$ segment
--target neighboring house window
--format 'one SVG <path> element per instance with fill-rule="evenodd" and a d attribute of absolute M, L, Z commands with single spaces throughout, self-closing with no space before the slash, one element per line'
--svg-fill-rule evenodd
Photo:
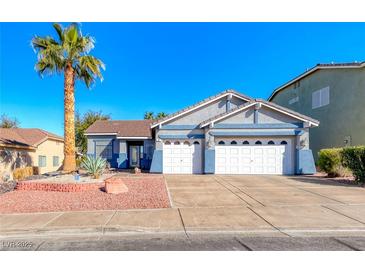
<path fill-rule="evenodd" d="M 112 143 L 104 144 L 100 143 L 96 143 L 95 147 L 96 151 L 96 155 L 103 158 L 108 159 L 112 159 Z"/>
<path fill-rule="evenodd" d="M 38 167 L 46 167 L 47 163 L 46 165 L 46 156 L 43 156 L 39 155 L 38 158 Z"/>
<path fill-rule="evenodd" d="M 59 166 L 59 156 L 53 156 L 53 166 L 55 167 Z"/>
<path fill-rule="evenodd" d="M 329 104 L 329 95 L 330 91 L 329 87 L 325 87 L 312 93 L 312 109 L 315 109 Z"/>
<path fill-rule="evenodd" d="M 295 103 L 299 101 L 299 97 L 297 96 L 295 97 L 288 101 L 290 102 L 288 102 L 290 105 Z"/>

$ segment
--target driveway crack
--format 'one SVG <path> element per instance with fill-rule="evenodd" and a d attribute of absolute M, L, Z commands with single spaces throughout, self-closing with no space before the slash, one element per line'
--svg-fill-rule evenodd
<path fill-rule="evenodd" d="M 223 178 L 219 177 L 222 180 L 226 183 L 235 188 L 242 193 L 249 197 L 253 200 L 260 204 L 261 205 L 265 207 L 265 205 L 245 192 L 239 188 L 224 180 Z M 254 206 L 248 202 L 238 195 L 224 185 L 218 180 L 214 177 L 215 181 L 231 192 L 233 194 L 242 200 L 250 206 Z"/>
<path fill-rule="evenodd" d="M 357 219 L 347 215 L 336 210 L 324 205 L 321 206 L 332 211 L 343 216 L 353 220 L 362 224 L 365 224 L 365 223 Z"/>
<path fill-rule="evenodd" d="M 305 191 L 312 194 L 317 195 L 321 197 L 323 197 L 330 200 L 337 202 L 341 204 L 347 204 L 345 203 L 340 201 L 326 196 L 312 191 L 305 189 L 306 188 L 297 187 L 297 189 L 299 189 L 303 191 Z"/>
<path fill-rule="evenodd" d="M 182 219 L 182 215 L 180 209 L 180 208 L 177 209 L 181 220 L 181 222 L 184 230 L 185 236 L 186 234 L 187 239 L 190 239 L 188 233 L 187 233 L 183 218 Z"/>
<path fill-rule="evenodd" d="M 279 232 L 289 237 L 293 237 L 292 236 L 288 234 L 281 230 L 270 222 L 263 217 L 252 209 L 253 208 L 248 207 L 248 209 L 252 211 L 253 213 L 264 221 Z"/>

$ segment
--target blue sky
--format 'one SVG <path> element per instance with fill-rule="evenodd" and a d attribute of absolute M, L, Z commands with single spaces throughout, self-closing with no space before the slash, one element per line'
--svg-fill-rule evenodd
<path fill-rule="evenodd" d="M 76 109 L 82 113 L 90 109 L 112 115 L 112 119 L 142 119 L 145 111 L 164 112 L 171 113 L 221 91 L 232 88 L 253 97 L 266 99 L 275 88 L 318 63 L 361 61 L 365 60 L 365 25 L 361 23 L 193 23 L 82 23 L 82 32 L 96 37 L 96 47 L 91 53 L 103 60 L 106 65 L 103 83 L 98 82 L 92 90 L 87 90 L 83 84 L 76 84 Z M 0 23 L 0 112 L 17 118 L 23 127 L 38 127 L 63 135 L 63 76 L 56 76 L 40 78 L 34 70 L 36 57 L 29 43 L 33 35 L 56 35 L 50 23 Z"/>

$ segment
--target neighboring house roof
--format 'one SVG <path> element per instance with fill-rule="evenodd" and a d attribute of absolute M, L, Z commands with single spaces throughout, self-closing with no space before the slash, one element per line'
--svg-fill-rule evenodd
<path fill-rule="evenodd" d="M 260 103 L 265 106 L 271 108 L 275 110 L 283 113 L 287 115 L 298 119 L 306 122 L 310 122 L 312 125 L 317 126 L 319 125 L 319 121 L 307 116 L 294 111 L 271 102 L 261 99 L 254 99 L 238 107 L 234 108 L 227 112 L 220 114 L 200 123 L 200 127 L 204 127 L 213 122 L 213 123 L 217 121 L 221 120 L 234 114 L 255 105 L 258 103 Z"/>
<path fill-rule="evenodd" d="M 141 137 L 150 138 L 152 137 L 151 130 L 151 126 L 152 120 L 112 120 L 114 121 L 108 120 L 99 120 L 95 122 L 85 131 L 85 135 L 95 135 L 100 134 L 107 135 L 105 134 L 115 135 L 119 138 L 128 137 Z"/>
<path fill-rule="evenodd" d="M 0 145 L 3 146 L 19 147 L 24 148 L 35 148 L 44 141 L 48 139 L 52 139 L 63 142 L 64 141 L 62 137 L 41 129 L 33 128 L 0 128 Z"/>
<path fill-rule="evenodd" d="M 309 69 L 305 72 L 296 77 L 282 85 L 274 90 L 268 99 L 268 101 L 270 101 L 274 98 L 276 94 L 285 88 L 297 81 L 304 78 L 309 75 L 321 69 L 331 69 L 356 68 L 360 68 L 365 67 L 365 62 L 352 62 L 348 63 L 329 63 L 325 64 L 325 63 L 321 64 L 321 63 Z"/>
<path fill-rule="evenodd" d="M 253 100 L 253 98 L 249 97 L 238 92 L 234 90 L 230 89 L 231 90 L 226 90 L 213 96 L 207 98 L 195 104 L 183 109 L 165 117 L 160 119 L 153 122 L 152 127 L 152 128 L 162 123 L 166 122 L 184 114 L 186 114 L 202 106 L 219 99 L 228 95 L 230 95 L 243 99 L 247 101 Z"/>

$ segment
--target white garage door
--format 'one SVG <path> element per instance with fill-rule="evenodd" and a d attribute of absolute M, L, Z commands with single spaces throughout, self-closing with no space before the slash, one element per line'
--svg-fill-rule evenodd
<path fill-rule="evenodd" d="M 244 145 L 240 144 L 232 145 L 219 144 L 216 146 L 215 167 L 215 173 L 220 174 L 293 174 L 293 167 L 292 152 L 290 140 L 286 140 L 284 141 L 279 141 L 275 142 L 271 141 L 271 144 L 266 144 L 262 141 L 257 141 L 262 145 Z"/>
<path fill-rule="evenodd" d="M 178 174 L 198 174 L 202 173 L 202 150 L 201 141 L 168 141 L 164 142 L 163 147 L 163 173 Z"/>

